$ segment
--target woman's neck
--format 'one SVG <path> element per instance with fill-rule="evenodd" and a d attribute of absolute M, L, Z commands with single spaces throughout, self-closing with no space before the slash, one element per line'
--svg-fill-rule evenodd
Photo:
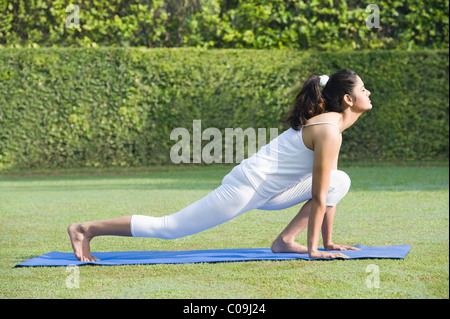
<path fill-rule="evenodd" d="M 340 122 L 339 120 L 339 125 L 341 128 L 341 132 L 345 130 L 354 124 L 361 115 L 363 113 L 357 113 L 352 111 L 350 107 L 349 107 L 340 115 L 342 116 Z"/>

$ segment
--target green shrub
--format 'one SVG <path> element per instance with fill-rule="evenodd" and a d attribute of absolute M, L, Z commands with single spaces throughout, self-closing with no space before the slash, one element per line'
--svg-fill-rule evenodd
<path fill-rule="evenodd" d="M 288 127 L 280 122 L 291 107 L 293 97 L 299 85 L 312 73 L 327 74 L 342 68 L 351 68 L 357 71 L 372 94 L 373 110 L 364 114 L 362 119 L 344 133 L 342 158 L 354 160 L 367 159 L 403 159 L 448 158 L 449 145 L 448 86 L 448 51 L 421 51 L 417 52 L 375 51 L 329 53 L 325 52 L 299 52 L 287 50 L 215 50 L 193 49 L 79 48 L 49 48 L 45 49 L 0 49 L 0 169 L 103 166 L 141 166 L 170 163 L 170 149 L 177 142 L 170 139 L 170 132 L 177 127 L 185 127 L 192 133 L 193 120 L 202 120 L 202 131 L 208 127 L 227 128 L 279 128 L 279 132 Z"/>
<path fill-rule="evenodd" d="M 360 1 L 336 0 L 325 1 L 313 0 L 303 1 L 293 0 L 79 0 L 75 2 L 64 0 L 10 0 L 0 2 L 0 46 L 50 47 L 55 46 L 121 46 L 168 47 L 195 46 L 221 48 L 241 48 L 258 49 L 281 48 L 332 50 L 341 49 L 415 49 L 420 48 L 443 49 L 448 48 L 449 36 L 449 2 L 440 0 L 377 0 L 380 28 L 371 28 L 366 25 L 366 19 L 370 19 L 374 9 L 366 10 L 368 4 Z M 79 25 L 75 23 L 75 13 L 79 13 Z M 68 7 L 72 3 L 76 3 L 78 7 Z"/>

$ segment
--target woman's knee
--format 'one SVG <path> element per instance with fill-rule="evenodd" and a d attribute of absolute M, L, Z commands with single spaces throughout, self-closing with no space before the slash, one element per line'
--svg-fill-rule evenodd
<path fill-rule="evenodd" d="M 346 195 L 350 188 L 351 184 L 351 180 L 349 176 L 345 172 L 338 170 L 333 170 L 331 173 L 330 187 L 330 191 L 327 198 L 327 206 L 334 206 Z"/>
<path fill-rule="evenodd" d="M 346 194 L 350 188 L 351 184 L 351 180 L 349 176 L 343 171 L 339 170 L 333 170 L 331 174 L 331 183 L 330 181 L 331 186 L 344 190 Z"/>

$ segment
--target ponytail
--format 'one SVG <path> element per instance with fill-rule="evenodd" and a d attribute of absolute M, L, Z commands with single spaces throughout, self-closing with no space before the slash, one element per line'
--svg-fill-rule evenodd
<path fill-rule="evenodd" d="M 316 115 L 320 114 L 324 112 L 324 100 L 321 93 L 320 88 L 320 77 L 317 75 L 312 75 L 307 79 L 298 93 L 295 98 L 294 103 L 293 109 L 290 115 L 286 118 L 285 122 L 289 123 L 292 128 L 296 129 L 300 126 L 304 125 L 308 119 Z"/>
<path fill-rule="evenodd" d="M 312 75 L 306 80 L 295 98 L 293 107 L 291 112 L 284 122 L 289 124 L 293 129 L 298 130 L 300 126 L 304 125 L 308 119 L 325 112 L 331 111 L 340 113 L 344 111 L 342 103 L 342 99 L 345 94 L 350 94 L 353 98 L 353 90 L 357 81 L 357 75 L 355 71 L 351 70 L 341 70 L 333 73 L 326 82 L 321 84 L 321 78 L 323 83 L 324 76 Z M 321 92 L 321 86 L 324 86 L 323 90 Z"/>

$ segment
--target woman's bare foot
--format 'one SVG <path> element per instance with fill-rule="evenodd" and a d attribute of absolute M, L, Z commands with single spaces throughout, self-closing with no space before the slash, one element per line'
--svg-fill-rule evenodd
<path fill-rule="evenodd" d="M 90 253 L 90 240 L 93 238 L 88 235 L 87 227 L 80 223 L 75 223 L 68 226 L 68 231 L 73 249 L 76 256 L 78 260 L 88 262 L 100 261 Z"/>
<path fill-rule="evenodd" d="M 281 237 L 277 237 L 277 239 L 272 243 L 271 247 L 271 251 L 274 253 L 295 253 L 304 254 L 308 253 L 308 248 L 295 242 L 288 242 L 284 241 Z"/>

